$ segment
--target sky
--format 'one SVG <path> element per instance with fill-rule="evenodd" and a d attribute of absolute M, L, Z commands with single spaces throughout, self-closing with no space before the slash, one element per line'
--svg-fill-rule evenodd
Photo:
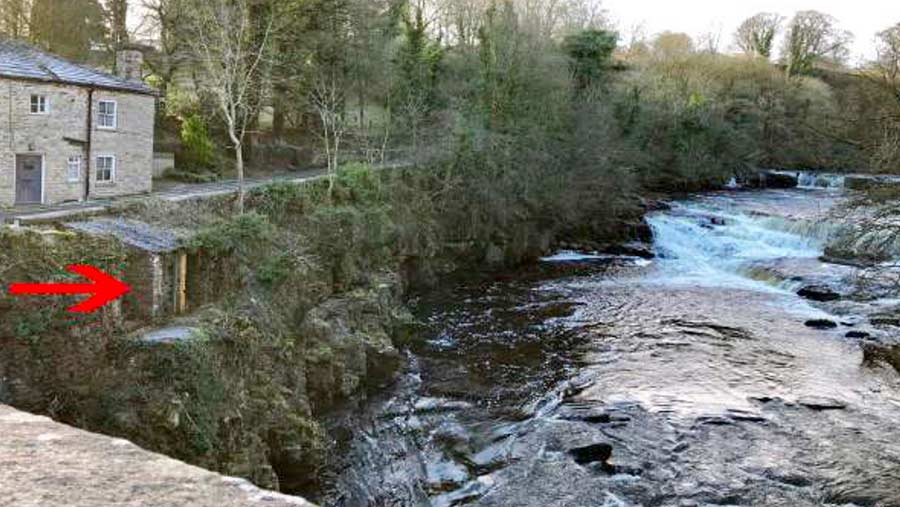
<path fill-rule="evenodd" d="M 855 36 L 851 52 L 851 64 L 873 59 L 876 55 L 874 34 L 900 21 L 900 0 L 659 0 L 599 0 L 602 6 L 621 32 L 623 40 L 627 40 L 632 27 L 642 23 L 645 34 L 649 36 L 667 30 L 687 33 L 694 37 L 709 32 L 721 33 L 722 51 L 732 50 L 734 31 L 743 20 L 759 12 L 776 12 L 788 18 L 800 10 L 818 10 L 836 17 L 840 28 L 851 31 Z M 133 9 L 129 14 L 129 23 L 134 30 L 141 19 L 140 10 L 134 7 L 137 2 L 132 2 Z"/>
<path fill-rule="evenodd" d="M 853 33 L 855 38 L 851 51 L 852 63 L 858 62 L 862 58 L 870 60 L 876 56 L 875 33 L 900 22 L 900 0 L 679 0 L 603 0 L 602 4 L 626 40 L 631 27 L 642 23 L 647 36 L 666 30 L 684 32 L 694 36 L 709 32 L 722 32 L 722 50 L 732 50 L 732 35 L 739 24 L 745 19 L 759 12 L 773 12 L 789 17 L 799 10 L 817 10 L 834 16 L 838 21 L 838 26 Z"/>

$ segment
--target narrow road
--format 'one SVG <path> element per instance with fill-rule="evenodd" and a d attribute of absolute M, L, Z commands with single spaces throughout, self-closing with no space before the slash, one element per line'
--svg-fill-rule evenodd
<path fill-rule="evenodd" d="M 239 180 L 231 179 L 207 183 L 196 184 L 188 183 L 155 182 L 153 191 L 148 194 L 74 203 L 67 203 L 47 206 L 43 205 L 0 210 L 0 223 L 10 223 L 27 224 L 52 222 L 71 219 L 78 216 L 104 214 L 115 202 L 132 202 L 136 200 L 156 199 L 173 202 L 207 198 L 237 193 Z M 327 176 L 327 168 L 318 168 L 261 177 L 250 177 L 245 179 L 245 187 L 248 191 L 263 186 L 278 182 L 298 184 L 315 180 Z M 376 170 L 399 168 L 407 164 L 399 162 L 376 166 Z"/>

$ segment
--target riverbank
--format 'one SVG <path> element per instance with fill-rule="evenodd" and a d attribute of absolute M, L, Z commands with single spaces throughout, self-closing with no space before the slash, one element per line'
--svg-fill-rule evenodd
<path fill-rule="evenodd" d="M 89 318 L 73 319 L 62 312 L 70 300 L 21 300 L 2 295 L 2 386 L 0 400 L 87 429 L 125 438 L 147 448 L 222 473 L 246 478 L 261 486 L 297 492 L 314 487 L 330 436 L 321 425 L 321 417 L 339 402 L 378 390 L 393 381 L 404 361 L 402 354 L 414 323 L 404 304 L 409 290 L 445 283 L 452 272 L 490 270 L 530 261 L 564 243 L 607 247 L 647 237 L 638 201 L 617 200 L 614 208 L 599 194 L 579 205 L 581 209 L 507 199 L 508 206 L 472 202 L 444 173 L 410 169 L 377 174 L 359 167 L 343 173 L 331 190 L 325 180 L 302 185 L 278 184 L 255 189 L 248 195 L 248 215 L 233 217 L 228 196 L 178 203 L 146 201 L 114 209 L 114 217 L 177 232 L 188 251 L 193 267 L 189 290 L 198 303 L 189 314 L 167 322 L 130 321 L 135 300 Z M 134 273 L 137 261 L 113 238 L 50 228 L 38 231 L 8 228 L 1 235 L 3 276 L 19 281 L 55 279 L 69 262 L 90 262 L 113 273 Z M 159 326 L 179 332 L 153 333 Z"/>

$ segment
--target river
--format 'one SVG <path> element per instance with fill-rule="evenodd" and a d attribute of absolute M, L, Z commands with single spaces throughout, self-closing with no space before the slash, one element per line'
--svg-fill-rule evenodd
<path fill-rule="evenodd" d="M 876 298 L 859 286 L 861 269 L 819 261 L 826 237 L 836 224 L 822 217 L 843 199 L 838 178 L 821 185 L 792 190 L 726 191 L 691 197 L 647 217 L 655 236 L 655 260 L 561 253 L 516 273 L 444 287 L 412 302 L 423 323 L 422 337 L 409 351 L 409 369 L 394 389 L 335 415 L 330 424 L 336 439 L 334 457 L 317 498 L 324 506 L 569 506 L 573 507 L 738 505 L 745 506 L 900 506 L 900 377 L 892 367 L 864 356 L 865 344 L 891 342 L 892 329 L 871 325 L 867 317 L 896 303 L 889 292 Z M 833 301 L 815 302 L 796 293 L 808 286 L 827 287 L 844 296 Z"/>

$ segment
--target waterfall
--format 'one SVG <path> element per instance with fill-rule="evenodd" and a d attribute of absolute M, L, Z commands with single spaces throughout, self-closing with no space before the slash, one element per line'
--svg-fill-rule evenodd
<path fill-rule="evenodd" d="M 840 189 L 844 188 L 845 177 L 843 175 L 814 172 L 798 172 L 798 188 L 813 189 Z"/>
<path fill-rule="evenodd" d="M 647 219 L 653 230 L 662 276 L 687 280 L 693 283 L 720 285 L 760 285 L 747 274 L 748 267 L 788 258 L 815 258 L 822 254 L 824 232 L 810 225 L 791 227 L 792 221 L 747 213 L 735 208 L 712 208 L 702 203 L 683 203 L 668 212 L 654 214 Z"/>

